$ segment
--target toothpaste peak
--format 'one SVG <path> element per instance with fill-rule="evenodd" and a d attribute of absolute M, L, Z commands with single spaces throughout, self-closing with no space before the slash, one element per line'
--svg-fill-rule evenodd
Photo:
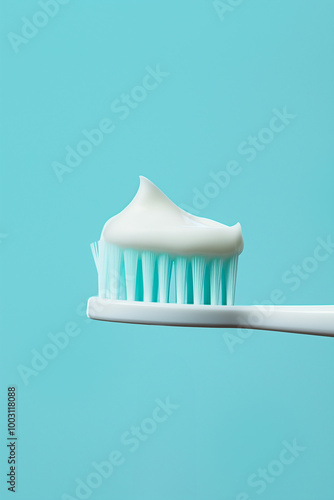
<path fill-rule="evenodd" d="M 134 198 L 125 210 L 133 204 L 135 204 L 144 209 L 144 208 L 151 209 L 152 206 L 160 206 L 164 205 L 172 209 L 179 209 L 156 185 L 144 176 L 139 176 L 140 182 L 138 190 Z"/>

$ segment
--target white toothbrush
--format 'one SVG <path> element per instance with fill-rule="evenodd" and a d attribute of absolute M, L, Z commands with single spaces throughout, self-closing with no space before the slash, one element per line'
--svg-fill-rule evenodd
<path fill-rule="evenodd" d="M 141 177 L 139 190 L 131 203 L 119 214 L 112 218 L 105 224 L 100 241 L 91 246 L 99 277 L 99 295 L 88 300 L 87 316 L 96 320 L 158 325 L 258 329 L 328 336 L 334 336 L 334 306 L 234 306 L 234 300 L 238 258 L 243 249 L 243 241 L 240 224 L 229 227 L 214 221 L 194 216 L 179 208 L 146 178 Z"/>

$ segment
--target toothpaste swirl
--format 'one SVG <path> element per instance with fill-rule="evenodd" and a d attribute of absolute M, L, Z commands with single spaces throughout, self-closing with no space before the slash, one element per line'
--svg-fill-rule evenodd
<path fill-rule="evenodd" d="M 167 253 L 171 255 L 180 256 L 198 255 L 210 257 L 228 257 L 241 254 L 244 245 L 240 223 L 230 227 L 209 219 L 194 216 L 175 205 L 164 193 L 145 177 L 141 176 L 139 188 L 133 200 L 124 210 L 107 221 L 102 232 L 101 239 L 122 248 L 127 248 L 152 251 L 158 253 Z"/>

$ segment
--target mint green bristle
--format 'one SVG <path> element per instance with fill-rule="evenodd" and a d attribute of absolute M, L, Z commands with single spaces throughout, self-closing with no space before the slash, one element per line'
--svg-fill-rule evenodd
<path fill-rule="evenodd" d="M 108 251 L 107 256 L 109 264 L 108 265 L 108 273 L 107 271 L 109 281 L 108 286 L 108 298 L 115 300 L 119 299 L 119 290 L 121 265 L 122 255 L 123 253 L 119 247 L 112 245 L 108 245 Z"/>
<path fill-rule="evenodd" d="M 148 251 L 143 251 L 141 257 L 142 266 L 143 286 L 143 296 L 145 302 L 153 302 L 153 293 L 155 268 L 156 258 L 156 254 L 152 252 Z"/>
<path fill-rule="evenodd" d="M 217 305 L 221 304 L 222 299 L 221 295 L 222 295 L 221 287 L 222 289 L 222 280 L 223 264 L 223 260 L 219 258 L 212 259 L 210 270 L 210 301 L 211 305 Z"/>
<path fill-rule="evenodd" d="M 91 247 L 98 273 L 98 288 L 100 297 L 106 298 L 108 294 L 108 265 L 109 261 L 107 253 L 108 253 L 108 248 L 102 240 L 97 243 L 92 243 Z"/>
<path fill-rule="evenodd" d="M 209 305 L 211 303 L 210 292 L 210 275 L 211 261 L 207 259 L 206 258 L 206 263 L 204 279 L 204 298 L 203 303 L 207 305 Z"/>
<path fill-rule="evenodd" d="M 180 256 L 175 258 L 174 264 L 175 272 L 176 294 L 176 302 L 179 304 L 183 304 L 187 302 L 187 262 L 187 258 Z"/>
<path fill-rule="evenodd" d="M 101 276 L 102 272 L 101 269 L 99 255 L 99 243 L 101 242 L 95 242 L 90 245 L 94 260 L 97 269 L 98 275 L 98 293 L 100 298 L 101 296 L 101 286 L 100 288 Z"/>
<path fill-rule="evenodd" d="M 236 282 L 237 268 L 238 258 L 239 257 L 235 256 L 229 259 L 227 264 L 226 273 L 226 305 L 234 305 L 235 293 Z"/>
<path fill-rule="evenodd" d="M 193 303 L 199 305 L 204 303 L 204 282 L 206 267 L 206 261 L 204 257 L 198 257 L 196 256 L 191 258 L 192 271 L 193 281 Z"/>
<path fill-rule="evenodd" d="M 237 271 L 238 255 L 226 259 L 220 258 L 210 258 L 203 256 L 173 256 L 166 253 L 159 254 L 151 251 L 141 251 L 130 249 L 123 249 L 102 240 L 97 243 L 93 243 L 91 247 L 98 273 L 98 291 L 99 297 L 114 300 L 121 300 L 153 302 L 176 302 L 180 304 L 190 304 L 233 305 L 234 301 Z"/>
<path fill-rule="evenodd" d="M 124 253 L 122 249 L 120 249 L 121 254 L 121 258 L 120 275 L 118 285 L 118 296 L 117 298 L 121 300 L 126 300 L 126 287 L 125 268 L 124 257 Z M 137 282 L 138 280 L 138 275 L 137 277 Z M 115 285 L 117 286 L 116 282 Z"/>
<path fill-rule="evenodd" d="M 126 299 L 132 301 L 136 300 L 137 271 L 138 259 L 138 255 L 139 257 L 138 251 L 131 249 L 125 249 L 124 252 L 125 277 L 126 283 Z"/>
<path fill-rule="evenodd" d="M 194 303 L 193 294 L 193 275 L 191 263 L 191 259 L 187 259 L 186 281 L 186 302 L 184 302 L 188 304 L 192 304 Z"/>
<path fill-rule="evenodd" d="M 170 256 L 167 254 L 161 254 L 158 258 L 158 280 L 159 298 L 159 302 L 168 302 L 169 300 L 170 282 L 171 278 L 172 262 Z"/>

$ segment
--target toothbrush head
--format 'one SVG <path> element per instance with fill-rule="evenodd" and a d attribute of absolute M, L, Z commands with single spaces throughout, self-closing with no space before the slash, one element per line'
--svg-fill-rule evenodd
<path fill-rule="evenodd" d="M 100 240 L 91 246 L 98 273 L 99 287 L 98 297 L 89 300 L 88 313 L 90 318 L 118 321 L 115 317 L 132 322 L 146 322 L 147 318 L 140 315 L 147 311 L 149 322 L 157 323 L 159 317 L 165 317 L 164 324 L 173 324 L 168 321 L 168 315 L 175 315 L 177 309 L 181 315 L 177 323 L 183 322 L 184 313 L 196 312 L 194 306 L 199 306 L 202 312 L 209 306 L 232 306 L 234 303 L 238 258 L 243 248 L 243 241 L 240 224 L 230 227 L 211 220 L 191 215 L 178 207 L 161 192 L 153 183 L 141 177 L 139 190 L 130 204 L 119 214 L 111 218 L 104 226 Z M 138 306 L 145 306 L 141 313 Z"/>

